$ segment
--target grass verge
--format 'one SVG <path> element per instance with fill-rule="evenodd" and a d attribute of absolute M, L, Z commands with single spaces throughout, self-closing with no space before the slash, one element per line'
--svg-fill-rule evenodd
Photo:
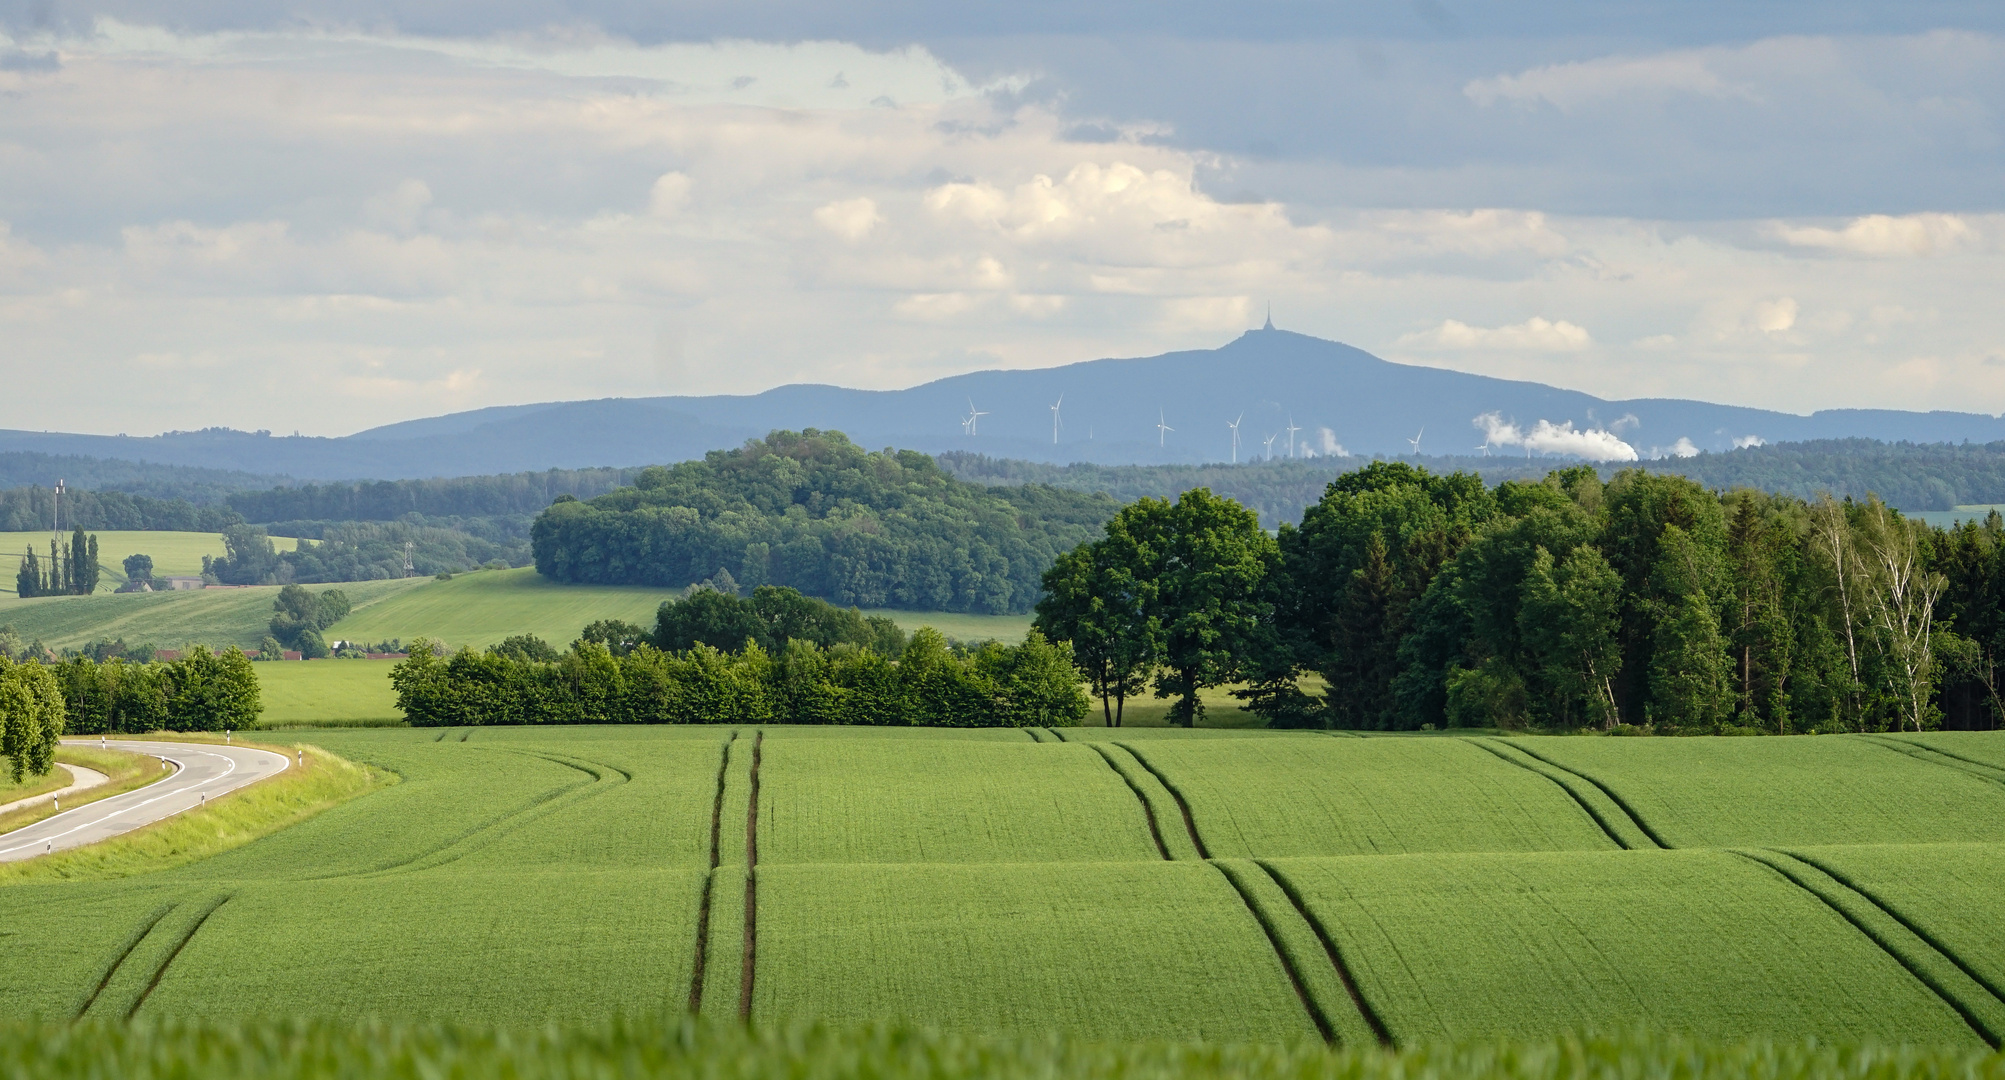
<path fill-rule="evenodd" d="M 167 776 L 155 758 L 140 754 L 61 744 L 54 755 L 58 763 L 76 765 L 102 772 L 109 778 L 106 783 L 67 796 L 64 801 L 72 809 L 152 783 Z M 0 834 L 22 828 L 60 812 L 46 800 L 0 814 Z M 64 782 L 47 784 L 42 790 L 54 790 L 68 784 Z"/>
<path fill-rule="evenodd" d="M 16 883 L 119 878 L 166 869 L 219 854 L 315 816 L 326 809 L 398 780 L 394 773 L 346 760 L 308 744 L 281 745 L 236 741 L 235 745 L 250 746 L 292 756 L 303 751 L 304 764 L 210 801 L 202 806 L 100 843 L 0 866 L 0 887 Z M 145 736 L 148 740 L 221 743 L 221 737 L 167 734 Z"/>
<path fill-rule="evenodd" d="M 1045 1037 L 997 1038 L 954 1036 L 886 1026 L 847 1030 L 813 1027 L 774 1028 L 652 1019 L 578 1027 L 504 1028 L 376 1022 L 353 1023 L 249 1022 L 19 1023 L 0 1028 L 0 1071 L 9 1077 L 168 1076 L 299 1078 L 486 1076 L 619 1077 L 682 1075 L 731 1080 L 784 1076 L 805 1080 L 945 1080 L 976 1076 L 1006 1080 L 1043 1080 L 1055 1076 L 1260 1080 L 1454 1078 L 1521 1080 L 1642 1077 L 1873 1080 L 1950 1077 L 1983 1080 L 2005 1077 L 2005 1057 L 1993 1054 L 1865 1045 L 1713 1040 L 1651 1033 L 1433 1045 L 1400 1050 L 1324 1047 L 1316 1044 L 1128 1043 Z"/>

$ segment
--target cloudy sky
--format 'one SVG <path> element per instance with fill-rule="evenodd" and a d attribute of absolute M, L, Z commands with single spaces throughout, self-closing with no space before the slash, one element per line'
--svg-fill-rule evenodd
<path fill-rule="evenodd" d="M 1797 411 L 1849 406 L 2005 410 L 2005 16 L 1996 4 L 1474 4 L 1451 0 L 1263 4 L 802 2 L 243 0 L 0 0 L 0 427 L 142 433 L 215 424 L 324 435 L 480 405 L 619 395 L 749 392 L 796 380 L 891 388 L 973 368 L 1038 366 L 1220 344 L 1261 319 L 1412 362 L 1543 381 L 1612 397 L 1685 396 Z"/>

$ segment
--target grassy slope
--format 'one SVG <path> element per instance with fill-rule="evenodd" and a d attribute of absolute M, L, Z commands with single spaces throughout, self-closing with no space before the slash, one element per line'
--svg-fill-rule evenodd
<path fill-rule="evenodd" d="M 395 665 L 394 661 L 350 660 L 320 660 L 316 661 L 261 663 L 254 665 L 265 710 L 259 719 L 263 726 L 375 720 L 402 721 L 389 676 Z"/>
<path fill-rule="evenodd" d="M 25 641 L 39 640 L 53 648 L 75 648 L 100 639 L 122 638 L 132 644 L 150 643 L 160 648 L 176 648 L 195 642 L 220 648 L 233 644 L 253 649 L 268 632 L 276 586 L 135 594 L 0 600 L 0 625 L 12 625 Z M 308 587 L 313 589 L 340 588 L 360 610 L 415 587 L 411 581 L 395 580 Z"/>
<path fill-rule="evenodd" d="M 326 631 L 329 639 L 379 640 L 427 636 L 453 647 L 484 647 L 516 634 L 534 634 L 562 649 L 578 636 L 586 624 L 602 619 L 620 619 L 652 627 L 656 610 L 663 601 L 679 595 L 681 591 L 640 587 L 561 585 L 539 577 L 533 568 L 468 573 L 443 582 L 430 581 L 385 603 L 357 612 Z"/>
<path fill-rule="evenodd" d="M 93 533 L 99 540 L 99 560 L 103 571 L 99 586 L 100 591 L 109 592 L 125 581 L 121 561 L 131 554 L 147 554 L 153 558 L 155 576 L 200 575 L 203 555 L 220 557 L 226 553 L 220 533 L 157 531 L 100 531 Z M 49 534 L 40 532 L 0 532 L 0 592 L 13 596 L 15 567 L 27 547 L 32 546 L 40 558 L 47 559 Z M 280 551 L 294 550 L 298 544 L 295 538 L 273 537 L 273 545 Z"/>
<path fill-rule="evenodd" d="M 1276 859 L 1274 866 L 1342 942 L 1361 991 L 1400 1042 L 1626 1027 L 1637 1023 L 1730 1037 L 1787 1031 L 1797 1036 L 1978 1047 L 1982 1045 L 1952 1009 L 1838 915 L 1764 866 L 1725 851 L 1417 855 L 1399 859 Z"/>
<path fill-rule="evenodd" d="M 1508 740 L 1612 788 L 1638 817 L 1672 847 L 1759 845 L 2005 841 L 2005 785 L 1951 768 L 1917 760 L 1868 738 L 1849 735 L 1788 738 L 1645 739 L 1563 738 Z"/>
<path fill-rule="evenodd" d="M 1097 1037 L 1313 1038 L 1310 1019 L 1266 936 L 1223 873 L 1177 842 L 1167 863 L 1147 837 L 1138 788 L 1174 840 L 1182 818 L 1145 772 L 1094 771 L 1090 748 L 1032 741 L 1021 733 L 719 727 L 320 731 L 309 738 L 349 759 L 393 771 L 403 781 L 221 854 L 118 880 L 26 881 L 0 887 L 0 1017 L 69 1016 L 129 942 L 137 942 L 90 1016 L 131 1007 L 166 965 L 138 1016 L 379 1015 L 526 1024 L 674 1011 L 687 1002 L 704 880 L 712 885 L 703 1015 L 736 1016 L 745 940 L 746 829 L 755 745 L 760 759 L 753 1020 L 905 1018 L 963 1032 L 1068 1030 Z M 1651 1025 L 1706 1033 L 1887 1039 L 1967 1047 L 1971 1030 L 1866 936 L 1773 870 L 1720 852 L 1508 851 L 1272 859 L 1334 932 L 1370 1002 L 1405 1039 Z M 1447 739 L 1359 740 L 1286 733 L 1238 736 L 1136 740 L 1182 789 L 1215 772 L 1214 790 L 1193 799 L 1202 830 L 1239 817 L 1306 849 L 1535 846 L 1549 841 L 1523 822 L 1556 782 Z M 1998 885 L 1999 847 L 1916 849 L 1911 865 L 1961 860 L 1953 881 L 1885 866 L 1917 895 L 1904 901 L 1977 950 L 1998 950 L 1987 916 Z M 1833 774 L 1826 738 L 1778 740 L 1760 764 L 1800 802 L 1837 783 L 1872 795 L 1915 760 L 1887 750 Z M 1308 924 L 1266 884 L 1255 899 L 1290 957 L 1325 1016 L 1348 1003 Z M 1601 740 L 1668 747 L 1631 772 L 1733 790 L 1721 740 Z M 1755 815 L 1734 843 L 1783 844 L 1793 819 Z M 1916 832 L 1959 827 L 1954 808 L 1924 800 L 1909 807 Z M 1592 740 L 1518 740 L 1541 750 Z M 714 807 L 719 869 L 708 875 Z M 1495 822 L 1470 807 L 1491 798 Z"/>
<path fill-rule="evenodd" d="M 1599 850 L 1616 845 L 1556 783 L 1459 739 L 1358 739 L 1321 736 L 1136 742 L 1133 751 L 1165 777 L 1189 802 L 1198 829 L 1215 857 L 1380 854 L 1439 851 Z"/>

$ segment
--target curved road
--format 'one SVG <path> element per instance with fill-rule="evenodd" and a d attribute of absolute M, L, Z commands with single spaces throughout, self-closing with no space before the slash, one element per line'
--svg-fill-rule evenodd
<path fill-rule="evenodd" d="M 102 744 L 109 748 L 146 754 L 179 766 L 172 775 L 144 787 L 69 810 L 0 837 L 0 862 L 13 861 L 95 843 L 200 805 L 206 797 L 216 797 L 281 772 L 294 763 L 284 755 L 251 748 L 202 744 L 113 740 Z M 81 746 L 100 746 L 99 740 L 65 740 Z"/>

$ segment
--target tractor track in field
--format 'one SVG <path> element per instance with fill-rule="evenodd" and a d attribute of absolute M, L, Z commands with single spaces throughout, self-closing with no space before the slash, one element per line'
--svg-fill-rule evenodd
<path fill-rule="evenodd" d="M 1123 782 L 1135 796 L 1144 814 L 1152 840 L 1163 860 L 1172 862 L 1173 858 L 1167 847 L 1154 810 L 1141 788 L 1117 766 L 1111 754 L 1097 744 L 1092 744 L 1091 748 Z"/>
<path fill-rule="evenodd" d="M 2005 1007 L 2005 987 L 1965 963 L 1949 946 L 1919 924 L 1906 916 L 1897 908 L 1858 883 L 1844 872 L 1810 855 L 1776 849 L 1779 853 L 1815 868 L 1873 905 L 1941 955 Z"/>
<path fill-rule="evenodd" d="M 1860 737 L 1869 743 L 1925 763 L 1949 769 L 1994 783 L 2005 784 L 2005 769 L 1928 745 L 1890 736 L 1868 734 Z"/>
<path fill-rule="evenodd" d="M 1512 765 L 1541 777 L 1556 786 L 1572 799 L 1620 849 L 1629 850 L 1630 846 L 1615 830 L 1603 816 L 1584 796 L 1556 777 L 1512 758 L 1486 741 L 1478 739 L 1467 739 L 1469 743 Z"/>
<path fill-rule="evenodd" d="M 1968 1003 L 1919 965 L 1894 943 L 1812 882 L 1794 863 L 1823 873 L 1822 867 L 1787 852 L 1765 848 L 1758 853 L 1739 849 L 1726 849 L 1732 854 L 1765 867 L 1820 903 L 1847 923 L 1907 972 L 1961 1018 L 1968 1027 L 1991 1049 L 1996 1050 L 2001 1047 L 2001 1035 L 1974 1012 Z M 1826 876 L 1852 892 L 1868 905 L 1913 932 L 1906 922 L 1867 895 L 1826 872 Z M 1967 976 L 1969 972 L 1955 957 L 1934 946 L 1917 934 L 1917 939 Z M 1989 992 L 1990 988 L 1980 981 L 1978 985 Z"/>
<path fill-rule="evenodd" d="M 1364 997 L 1348 964 L 1327 927 L 1310 910 L 1293 884 L 1267 861 L 1255 859 L 1255 863 L 1273 880 L 1320 943 L 1352 1002 L 1381 1046 L 1389 1048 L 1395 1045 L 1390 1032 L 1377 1012 Z"/>
<path fill-rule="evenodd" d="M 1581 770 L 1566 766 L 1548 757 L 1521 745 L 1517 741 L 1504 740 L 1505 744 L 1557 770 L 1579 778 L 1597 789 L 1628 817 L 1641 833 L 1661 849 L 1669 850 L 1676 849 L 1646 823 L 1636 811 L 1608 785 Z"/>
<path fill-rule="evenodd" d="M 156 968 L 146 986 L 137 997 L 125 1015 L 126 1020 L 131 1020 L 156 990 L 169 968 L 215 912 L 232 899 L 235 894 L 227 893 L 218 896 L 197 917 Z"/>
<path fill-rule="evenodd" d="M 1212 857 L 1198 830 L 1189 804 L 1179 789 L 1175 786 L 1141 754 L 1128 744 L 1117 742 L 1116 746 L 1128 753 L 1168 791 L 1179 808 L 1188 833 L 1201 859 L 1209 861 Z"/>
<path fill-rule="evenodd" d="M 1331 1021 L 1311 995 L 1300 971 L 1284 946 L 1279 932 L 1267 914 L 1263 912 L 1244 883 L 1222 862 L 1213 861 L 1208 864 L 1220 872 L 1253 916 L 1280 962 L 1297 997 L 1326 1045 L 1334 1045 L 1338 1040 Z"/>
<path fill-rule="evenodd" d="M 742 960 L 740 996 L 738 1014 L 741 1020 L 750 1020 L 754 994 L 757 933 L 756 919 L 757 863 L 757 818 L 760 789 L 760 769 L 764 731 L 759 731 L 753 742 L 749 786 L 747 826 L 747 872 L 745 888 L 743 954 Z"/>
<path fill-rule="evenodd" d="M 731 748 L 739 733 L 734 729 L 722 745 L 716 778 L 710 830 L 709 864 L 701 892 L 697 921 L 691 986 L 688 1001 L 688 1010 L 692 1015 L 699 1014 L 707 966 L 710 913 L 717 870 L 720 864 L 721 846 L 721 822 Z"/>
<path fill-rule="evenodd" d="M 486 746 L 476 749 L 486 752 L 506 753 L 548 761 L 585 774 L 587 779 L 556 787 L 464 829 L 460 833 L 412 856 L 360 870 L 309 876 L 301 880 L 329 880 L 343 878 L 362 878 L 429 869 L 453 862 L 479 850 L 517 828 L 632 780 L 631 774 L 615 766 L 586 759 L 508 748 Z M 609 782 L 607 774 L 616 774 L 620 779 Z"/>
<path fill-rule="evenodd" d="M 1327 1042 L 1335 1042 L 1335 1031 L 1329 1018 L 1318 1011 L 1313 1003 L 1301 978 L 1282 946 L 1277 931 L 1263 914 L 1243 884 L 1212 856 L 1199 831 L 1188 801 L 1180 790 L 1160 771 L 1130 745 L 1116 742 L 1116 746 L 1125 751 L 1167 790 L 1180 809 L 1189 836 L 1201 859 L 1217 868 L 1224 874 L 1268 939 L 1300 998 Z M 1312 915 L 1296 890 L 1272 866 L 1255 858 L 1255 863 L 1274 881 L 1323 948 L 1330 963 L 1355 1007 L 1382 1046 L 1392 1047 L 1393 1041 L 1382 1019 L 1364 998 L 1348 965 L 1326 927 Z"/>
<path fill-rule="evenodd" d="M 75 1012 L 73 1019 L 81 1019 L 92 1007 L 126 961 L 158 924 L 178 906 L 178 902 L 171 902 L 154 909 L 123 942 L 113 958 Z"/>

